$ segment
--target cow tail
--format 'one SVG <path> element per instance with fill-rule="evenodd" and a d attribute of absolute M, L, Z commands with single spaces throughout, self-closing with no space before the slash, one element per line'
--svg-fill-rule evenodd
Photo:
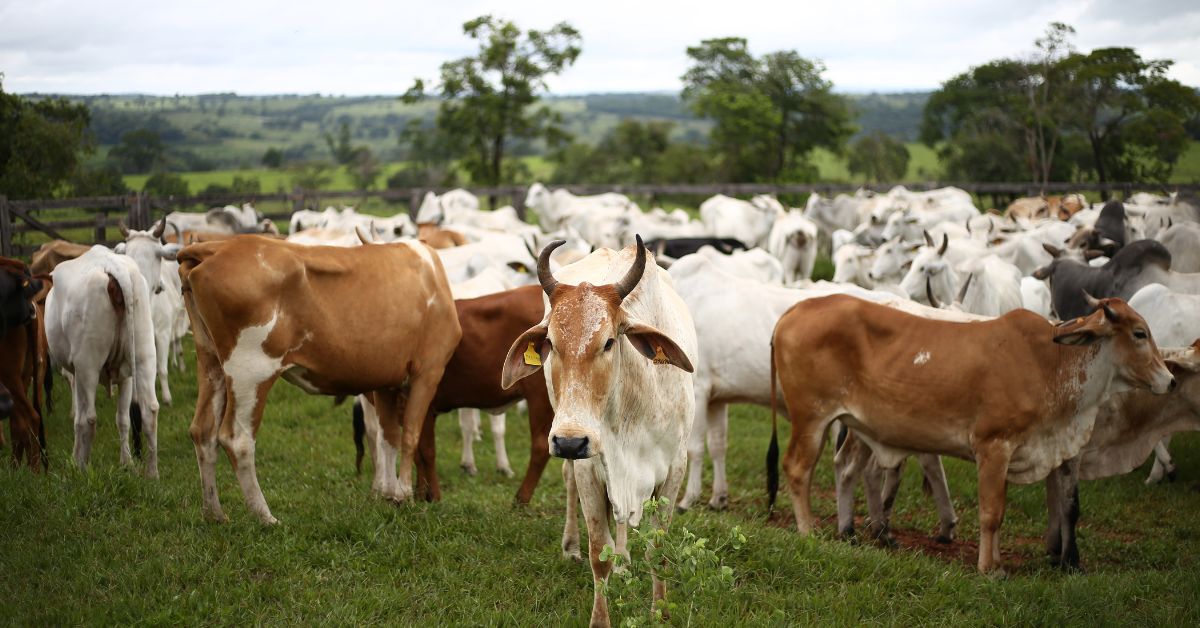
<path fill-rule="evenodd" d="M 130 404 L 129 413 L 131 424 L 131 435 L 133 451 L 134 456 L 141 460 L 142 456 L 142 415 L 140 406 L 135 398 Z"/>
<path fill-rule="evenodd" d="M 777 434 L 777 391 L 775 353 L 774 343 L 772 338 L 770 353 L 771 358 L 770 375 L 771 412 L 772 434 L 766 458 L 768 505 L 768 515 L 773 508 L 776 498 L 779 485 L 779 450 Z"/>
<path fill-rule="evenodd" d="M 364 446 L 365 424 L 363 407 L 361 401 L 356 400 L 353 406 L 352 413 L 353 435 L 356 453 L 355 463 L 356 471 L 356 475 L 361 475 L 361 463 L 364 456 Z"/>
<path fill-rule="evenodd" d="M 141 437 L 142 437 L 140 400 L 145 391 L 139 389 L 137 344 L 136 331 L 136 315 L 130 310 L 137 307 L 137 294 L 132 283 L 133 279 L 128 269 L 118 266 L 107 271 L 110 278 L 109 289 L 109 296 L 118 320 L 118 327 L 124 330 L 118 335 L 116 356 L 120 359 L 129 359 L 133 392 L 131 404 L 129 411 L 132 429 L 131 433 L 133 450 L 136 456 L 141 457 Z M 113 282 L 119 286 L 118 291 L 114 292 Z"/>

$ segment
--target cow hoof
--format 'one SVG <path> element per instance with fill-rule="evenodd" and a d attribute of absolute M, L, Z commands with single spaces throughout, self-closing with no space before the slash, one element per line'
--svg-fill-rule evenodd
<path fill-rule="evenodd" d="M 953 535 L 939 534 L 935 537 L 935 542 L 942 544 L 949 544 L 953 543 Z"/>
<path fill-rule="evenodd" d="M 469 475 L 473 476 L 477 475 L 477 470 L 476 466 L 472 465 L 460 464 L 460 468 Z"/>
<path fill-rule="evenodd" d="M 223 512 L 218 512 L 214 513 L 210 512 L 205 512 L 202 517 L 207 521 L 217 524 L 223 524 L 228 523 L 229 519 Z"/>
<path fill-rule="evenodd" d="M 1007 571 L 1001 567 L 996 567 L 982 574 L 992 579 L 998 580 L 1001 579 L 1006 579 L 1008 575 Z"/>
<path fill-rule="evenodd" d="M 279 524 L 279 521 L 271 515 L 267 515 L 266 517 L 260 519 L 260 523 L 264 526 L 275 526 Z"/>
<path fill-rule="evenodd" d="M 1172 482 L 1176 481 L 1177 477 L 1177 472 L 1175 468 L 1171 468 L 1166 474 L 1166 478 L 1168 482 Z"/>
<path fill-rule="evenodd" d="M 676 504 L 675 509 L 677 513 L 685 513 L 690 509 L 693 501 L 686 498 L 680 501 Z"/>
<path fill-rule="evenodd" d="M 709 502 L 709 507 L 714 510 L 723 511 L 728 508 L 728 495 L 714 495 Z"/>
<path fill-rule="evenodd" d="M 498 468 L 497 471 L 502 475 L 507 478 L 513 478 L 515 475 L 513 471 L 509 468 Z"/>
<path fill-rule="evenodd" d="M 838 535 L 840 540 L 853 544 L 857 544 L 857 537 L 853 527 L 850 527 L 839 530 Z"/>
<path fill-rule="evenodd" d="M 562 551 L 563 559 L 575 562 L 582 562 L 582 556 L 578 544 L 573 546 L 564 546 Z"/>

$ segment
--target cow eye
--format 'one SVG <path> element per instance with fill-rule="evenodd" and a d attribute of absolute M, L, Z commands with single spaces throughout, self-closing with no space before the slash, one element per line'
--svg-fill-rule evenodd
<path fill-rule="evenodd" d="M 606 342 L 604 349 L 605 352 L 610 351 L 613 346 L 615 342 L 615 338 L 609 338 Z"/>
<path fill-rule="evenodd" d="M 1148 334 L 1145 330 L 1139 329 L 1135 330 L 1133 334 L 1136 339 L 1143 340 L 1148 338 Z"/>

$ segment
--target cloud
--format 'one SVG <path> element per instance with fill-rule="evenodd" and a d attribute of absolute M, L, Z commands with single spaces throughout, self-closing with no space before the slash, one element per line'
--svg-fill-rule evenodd
<path fill-rule="evenodd" d="M 756 54 L 786 48 L 823 60 L 838 90 L 932 89 L 955 74 L 993 58 L 1027 55 L 1049 21 L 1064 21 L 1078 28 L 1078 48 L 1120 45 L 1135 47 L 1147 57 L 1176 59 L 1171 75 L 1189 84 L 1200 84 L 1200 7 L 1193 0 L 1129 3 L 1119 0 L 1013 0 L 968 6 L 947 0 L 808 2 L 657 2 L 618 0 L 601 4 L 511 0 L 497 8 L 481 2 L 461 3 L 275 0 L 256 2 L 227 0 L 181 1 L 113 0 L 101 3 L 72 0 L 0 0 L 0 64 L 6 90 L 21 92 L 106 93 L 135 92 L 162 94 L 232 91 L 247 93 L 393 94 L 405 91 L 414 77 L 435 78 L 440 62 L 472 53 L 475 44 L 461 33 L 462 22 L 490 11 L 528 28 L 547 28 L 559 21 L 567 21 L 583 32 L 583 53 L 576 65 L 548 82 L 555 93 L 680 89 L 679 78 L 688 66 L 686 48 L 710 37 L 745 36 Z"/>

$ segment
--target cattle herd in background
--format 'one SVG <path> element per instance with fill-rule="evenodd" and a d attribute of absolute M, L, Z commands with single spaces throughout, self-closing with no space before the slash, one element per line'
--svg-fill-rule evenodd
<path fill-rule="evenodd" d="M 531 458 L 516 499 L 528 503 L 550 455 L 563 457 L 568 498 L 562 550 L 581 559 L 576 509 L 583 508 L 596 587 L 592 623 L 608 623 L 602 585 L 610 566 L 598 556 L 606 543 L 623 552 L 628 526 L 639 524 L 645 499 L 665 496 L 686 510 L 700 500 L 705 448 L 713 461 L 710 507 L 727 507 L 728 403 L 753 403 L 785 412 L 793 427 L 783 464 L 801 534 L 816 524 L 808 500 L 813 466 L 834 430 L 839 533 L 854 534 L 854 486 L 865 481 L 871 535 L 885 542 L 901 465 L 908 455 L 917 456 L 938 506 L 940 541 L 951 542 L 957 521 L 939 455 L 972 459 L 979 466 L 980 571 L 997 569 L 1006 482 L 1047 482 L 1047 551 L 1061 565 L 1077 567 L 1078 481 L 1129 472 L 1153 455 L 1150 483 L 1175 473 L 1168 449 L 1170 434 L 1200 428 L 1200 214 L 1184 199 L 1143 194 L 1093 207 L 1080 195 L 1018 199 L 1003 212 L 979 210 L 968 194 L 956 188 L 810 197 L 804 209 L 786 207 L 770 195 L 744 200 L 718 195 L 700 204 L 698 221 L 682 210 L 642 209 L 621 193 L 580 196 L 534 184 L 524 203 L 537 222 L 525 223 L 510 206 L 488 211 L 466 190 L 427 194 L 416 216 L 372 217 L 349 208 L 294 212 L 286 237 L 249 205 L 169 214 L 147 231 L 127 230 L 116 249 L 51 241 L 34 254 L 30 268 L 12 259 L 0 264 L 0 414 L 9 416 L 13 456 L 35 468 L 46 464 L 41 414 L 49 405 L 50 370 L 64 373 L 71 385 L 75 463 L 86 468 L 95 429 L 96 385 L 117 386 L 121 463 L 131 463 L 146 440 L 146 475 L 156 478 L 159 401 L 170 404 L 167 368 L 185 369 L 180 340 L 190 331 L 196 340 L 198 395 L 191 432 L 199 465 L 205 516 L 224 520 L 214 476 L 219 444 L 231 459 L 247 506 L 265 524 L 275 523 L 256 478 L 255 437 L 271 385 L 280 377 L 310 393 L 357 397 L 353 413 L 359 462 L 366 451 L 374 463 L 373 491 L 395 501 L 439 498 L 432 418 L 458 409 L 465 471 L 476 474 L 472 442 L 480 438 L 480 410 L 489 413 L 499 472 L 513 476 L 504 445 L 504 409 L 524 402 L 531 432 Z M 834 282 L 810 281 L 819 253 L 834 260 Z M 774 500 L 778 446 L 771 441 L 768 480 Z"/>

